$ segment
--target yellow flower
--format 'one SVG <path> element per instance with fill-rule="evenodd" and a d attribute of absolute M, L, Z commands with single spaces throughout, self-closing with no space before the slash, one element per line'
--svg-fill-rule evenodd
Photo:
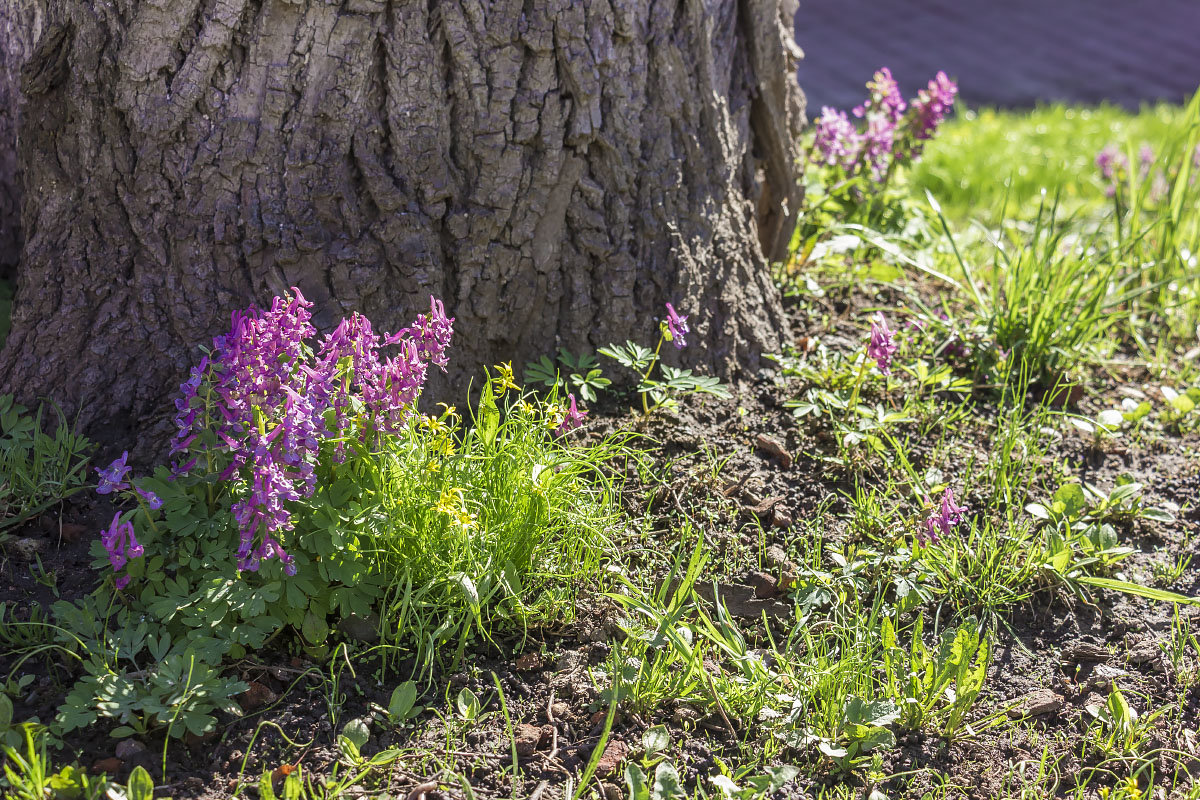
<path fill-rule="evenodd" d="M 475 526 L 477 522 L 476 515 L 469 513 L 466 508 L 462 488 L 452 487 L 443 491 L 434 509 L 450 517 L 463 528 L 470 528 Z"/>
<path fill-rule="evenodd" d="M 497 376 L 492 381 L 492 386 L 496 398 L 503 396 L 509 389 L 520 391 L 520 387 L 515 383 L 515 379 L 511 362 L 506 362 L 493 366 L 497 371 Z"/>

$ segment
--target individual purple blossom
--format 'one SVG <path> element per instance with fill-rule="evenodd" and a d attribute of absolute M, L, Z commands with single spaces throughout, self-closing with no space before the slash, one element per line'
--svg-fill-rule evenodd
<path fill-rule="evenodd" d="M 588 412 L 577 408 L 575 396 L 573 394 L 568 394 L 568 405 L 565 411 L 564 416 L 556 431 L 559 435 L 563 435 L 572 430 L 582 425 Z"/>
<path fill-rule="evenodd" d="M 116 459 L 105 469 L 95 469 L 101 478 L 96 490 L 98 494 L 107 494 L 117 491 L 128 489 L 129 485 L 126 480 L 131 468 L 127 465 L 128 453 L 126 450 L 120 458 Z"/>
<path fill-rule="evenodd" d="M 956 526 L 962 521 L 969 510 L 968 506 L 956 504 L 951 488 L 946 488 L 940 503 L 940 507 L 925 520 L 918 535 L 922 543 L 937 543 L 944 537 L 948 537 Z"/>
<path fill-rule="evenodd" d="M 668 340 L 672 342 L 677 349 L 683 349 L 686 345 L 686 341 L 685 336 L 690 333 L 690 329 L 687 323 L 687 316 L 678 315 L 672 304 L 666 303 L 667 314 L 666 323 L 668 336 Z"/>
<path fill-rule="evenodd" d="M 1140 175 L 1144 178 L 1148 175 L 1149 171 L 1153 165 L 1155 160 L 1155 154 L 1153 148 L 1147 143 L 1143 143 L 1139 150 Z"/>
<path fill-rule="evenodd" d="M 885 375 L 889 375 L 891 359 L 900 346 L 894 341 L 894 332 L 889 329 L 886 320 L 882 312 L 877 312 L 872 322 L 870 341 L 866 349 L 868 357 L 874 359 L 880 372 Z"/>
<path fill-rule="evenodd" d="M 129 559 L 140 557 L 144 554 L 144 549 L 137 541 L 132 523 L 127 521 L 122 523 L 120 511 L 114 517 L 108 529 L 101 532 L 101 542 L 105 549 L 112 569 L 116 572 L 124 568 Z M 128 574 L 116 577 L 116 587 L 122 589 L 127 586 L 130 580 Z"/>
<path fill-rule="evenodd" d="M 137 494 L 147 505 L 152 510 L 159 510 L 162 506 L 162 501 L 157 494 L 152 491 L 143 489 L 139 487 L 134 487 Z"/>

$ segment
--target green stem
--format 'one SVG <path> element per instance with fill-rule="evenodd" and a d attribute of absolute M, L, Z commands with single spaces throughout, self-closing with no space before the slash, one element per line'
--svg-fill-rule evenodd
<path fill-rule="evenodd" d="M 644 383 L 658 362 L 662 344 L 665 339 L 665 334 L 660 331 L 660 337 L 653 356 L 645 372 L 641 377 L 641 382 Z M 644 416 L 649 416 L 652 410 L 648 407 L 647 398 L 648 392 L 642 391 L 641 394 Z M 658 403 L 656 403 L 654 408 L 658 408 Z"/>
<path fill-rule="evenodd" d="M 848 410 L 852 413 L 857 414 L 857 404 L 861 386 L 867 370 L 867 359 L 864 353 L 864 359 L 859 368 L 854 388 Z"/>

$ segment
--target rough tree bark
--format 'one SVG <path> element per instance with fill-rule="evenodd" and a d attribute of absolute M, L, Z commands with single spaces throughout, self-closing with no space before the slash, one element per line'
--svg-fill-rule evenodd
<path fill-rule="evenodd" d="M 561 345 L 576 352 L 630 337 L 648 338 L 665 300 L 692 314 L 695 344 L 682 357 L 726 375 L 758 368 L 760 355 L 783 345 L 788 333 L 766 261 L 783 256 L 798 204 L 796 133 L 803 123 L 803 96 L 795 83 L 794 0 L 41 0 L 44 24 L 22 73 L 21 163 L 25 171 L 24 233 L 12 332 L 0 360 L 1 382 L 26 398 L 46 394 L 81 412 L 85 425 L 142 419 L 161 411 L 199 344 L 226 325 L 229 311 L 296 285 L 317 304 L 319 326 L 359 309 L 385 329 L 400 327 L 437 294 L 457 319 L 454 361 L 461 375 L 482 363 L 527 359 Z"/>
<path fill-rule="evenodd" d="M 32 51 L 32 43 L 40 31 L 41 21 L 38 6 L 29 0 L 0 0 L 0 69 L 0 280 L 10 280 L 14 274 L 21 248 L 20 221 L 20 180 L 17 157 L 17 140 L 19 113 L 19 70 Z"/>

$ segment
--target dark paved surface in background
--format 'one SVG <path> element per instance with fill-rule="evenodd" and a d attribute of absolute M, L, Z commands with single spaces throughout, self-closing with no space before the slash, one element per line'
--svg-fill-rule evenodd
<path fill-rule="evenodd" d="M 864 84 L 878 67 L 889 66 L 908 99 L 940 68 L 959 81 L 962 98 L 970 105 L 1031 106 L 1042 100 L 1095 104 L 1105 100 L 1132 108 L 1159 99 L 1181 102 L 1200 86 L 1200 0 L 802 0 L 796 19 L 797 40 L 805 54 L 798 77 L 809 99 L 809 117 L 817 117 L 823 104 L 848 109 L 864 99 Z"/>

